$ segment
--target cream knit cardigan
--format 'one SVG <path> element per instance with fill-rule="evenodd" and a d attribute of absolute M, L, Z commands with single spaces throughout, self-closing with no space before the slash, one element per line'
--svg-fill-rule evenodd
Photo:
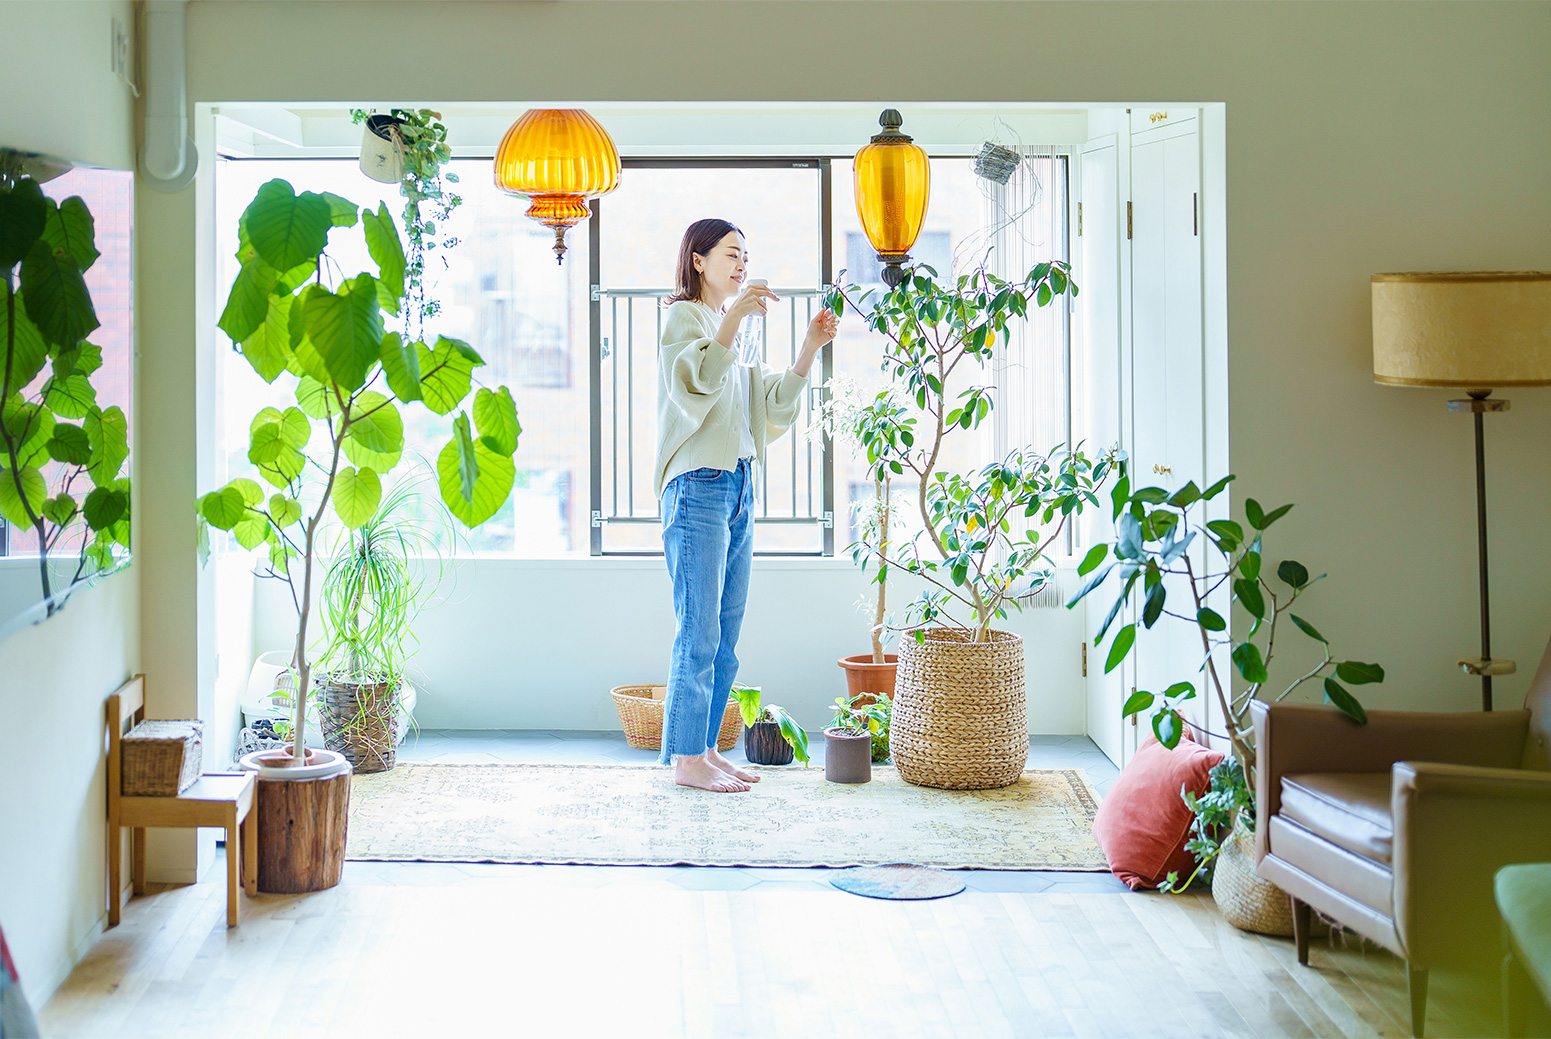
<path fill-rule="evenodd" d="M 695 301 L 676 301 L 666 310 L 659 353 L 658 428 L 654 491 L 660 497 L 664 486 L 677 475 L 703 466 L 733 471 L 739 457 L 741 413 L 734 353 L 715 340 L 720 320 L 708 305 Z M 756 447 L 755 485 L 757 489 L 766 444 L 790 428 L 797 415 L 808 378 L 788 369 L 783 373 L 767 366 L 750 368 L 750 427 Z"/>

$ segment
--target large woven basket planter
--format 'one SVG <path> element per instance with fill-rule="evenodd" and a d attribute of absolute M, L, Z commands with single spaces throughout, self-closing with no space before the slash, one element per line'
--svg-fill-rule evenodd
<path fill-rule="evenodd" d="M 922 642 L 907 634 L 901 641 L 890 731 L 890 750 L 900 777 L 915 785 L 947 789 L 995 789 L 1013 784 L 1023 773 L 1029 753 L 1023 640 L 1010 632 L 991 631 L 988 643 L 973 643 L 969 631 L 928 629 Z"/>
<path fill-rule="evenodd" d="M 1225 920 L 1243 930 L 1273 936 L 1287 937 L 1294 934 L 1290 896 L 1255 872 L 1254 835 L 1240 834 L 1227 842 L 1217 856 L 1212 876 L 1212 894 Z"/>
<path fill-rule="evenodd" d="M 611 691 L 628 747 L 660 751 L 663 727 L 666 685 L 635 684 L 614 687 Z M 736 701 L 729 699 L 718 731 L 717 748 L 720 753 L 729 750 L 736 745 L 743 731 L 741 715 Z"/>

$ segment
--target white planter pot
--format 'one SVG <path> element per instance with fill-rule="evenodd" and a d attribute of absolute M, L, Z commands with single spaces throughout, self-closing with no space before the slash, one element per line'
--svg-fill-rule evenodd
<path fill-rule="evenodd" d="M 363 139 L 359 163 L 360 170 L 368 177 L 381 183 L 396 184 L 402 180 L 404 161 L 402 143 L 397 130 L 397 121 L 389 116 L 374 115 L 367 118 L 363 126 Z"/>
<path fill-rule="evenodd" d="M 277 752 L 274 751 L 256 751 L 244 756 L 238 761 L 242 768 L 256 772 L 259 779 L 269 781 L 297 781 L 325 779 L 351 772 L 351 766 L 342 754 L 324 749 L 309 750 L 309 763 L 301 766 L 276 766 L 260 760 Z"/>

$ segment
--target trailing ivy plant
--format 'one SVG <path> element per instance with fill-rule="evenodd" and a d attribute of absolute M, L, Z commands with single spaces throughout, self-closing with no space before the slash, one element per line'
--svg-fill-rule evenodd
<path fill-rule="evenodd" d="M 1241 780 L 1252 791 L 1256 758 L 1249 709 L 1268 681 L 1284 616 L 1316 648 L 1317 660 L 1273 698 L 1279 702 L 1308 681 L 1320 680 L 1325 699 L 1359 725 L 1367 722 L 1363 707 L 1347 687 L 1383 681 L 1384 669 L 1376 663 L 1334 659 L 1326 636 L 1291 608 L 1325 575 L 1313 576 L 1302 563 L 1288 559 L 1277 564 L 1273 577 L 1265 561 L 1264 532 L 1294 508 L 1289 504 L 1267 511 L 1254 499 L 1244 500 L 1244 524 L 1227 518 L 1202 521 L 1198 512 L 1235 479 L 1229 475 L 1202 491 L 1193 481 L 1172 492 L 1153 486 L 1134 489 L 1123 474 L 1111 490 L 1116 539 L 1093 546 L 1078 568 L 1087 579 L 1066 604 L 1071 608 L 1099 587 L 1114 571 L 1120 588 L 1094 639 L 1100 644 L 1128 602 L 1141 608 L 1138 620 L 1115 629 L 1104 670 L 1114 671 L 1135 646 L 1138 625 L 1149 630 L 1166 617 L 1191 626 L 1200 637 L 1203 687 L 1213 697 L 1227 732 L 1216 735 L 1227 740 L 1242 769 Z M 1175 748 L 1185 731 L 1181 705 L 1197 696 L 1196 682 L 1183 675 L 1163 689 L 1139 689 L 1122 705 L 1124 717 L 1152 709 L 1153 732 L 1164 747 Z M 1199 536 L 1215 550 L 1217 565 L 1198 563 L 1188 550 Z M 1242 684 L 1237 690 L 1218 666 L 1225 652 Z M 1231 612 L 1226 617 L 1215 608 L 1225 596 Z"/>
<path fill-rule="evenodd" d="M 464 200 L 447 186 L 458 183 L 458 174 L 442 169 L 452 160 L 445 127 L 439 113 L 428 109 L 390 109 L 403 156 L 403 171 L 399 192 L 406 199 L 402 215 L 407 243 L 405 275 L 406 309 L 404 316 L 407 334 L 417 339 L 423 338 L 424 321 L 440 313 L 440 302 L 434 298 L 427 299 L 425 291 L 425 268 L 427 255 L 438 248 L 452 249 L 460 240 L 450 236 L 437 239 L 437 224 L 443 224 Z M 352 120 L 359 125 L 371 114 L 364 110 L 351 109 Z"/>
<path fill-rule="evenodd" d="M 298 684 L 292 738 L 292 760 L 303 761 L 305 709 L 310 677 L 307 647 L 317 540 L 329 510 L 349 530 L 368 525 L 383 504 L 382 477 L 400 463 L 404 449 L 404 422 L 400 408 L 417 402 L 440 416 L 454 415 L 450 439 L 436 460 L 439 495 L 453 516 L 471 529 L 489 519 L 507 499 L 516 476 L 513 459 L 521 430 L 511 392 L 505 387 L 473 391 L 472 418 L 461 406 L 473 390 L 473 371 L 484 363 L 470 344 L 442 336 L 432 345 L 384 331 L 383 314 L 399 312 L 406 263 L 399 234 L 385 204 L 374 213 L 333 194 L 295 193 L 290 183 L 276 178 L 262 186 L 239 220 L 239 270 L 219 324 L 262 379 L 271 383 L 283 377 L 293 388 L 294 406 L 262 408 L 251 422 L 248 458 L 270 488 L 240 477 L 197 499 L 201 537 L 207 524 L 230 532 L 244 549 L 267 549 L 266 575 L 287 582 L 299 617 L 293 659 Z M 330 233 L 359 223 L 377 272 L 324 280 L 336 266 L 326 253 Z"/>
<path fill-rule="evenodd" d="M 44 195 L 37 181 L 21 172 L 10 155 L 0 154 L 0 270 L 5 285 L 0 323 L 0 517 L 17 529 L 31 530 L 37 542 L 41 596 L 51 617 L 80 583 L 117 568 L 129 546 L 130 480 L 121 473 L 129 453 L 126 415 L 118 405 L 101 406 L 91 379 L 102 363 L 102 350 L 86 339 L 100 325 L 83 275 L 100 256 L 94 244 L 94 221 L 86 203 L 76 195 L 58 203 Z M 74 569 L 57 574 L 51 569 L 64 545 L 74 554 Z"/>
<path fill-rule="evenodd" d="M 1026 318 L 1030 303 L 1041 308 L 1077 292 L 1067 264 L 1056 261 L 1037 265 L 1018 281 L 1006 281 L 981 268 L 944 285 L 927 265 L 913 268 L 899 285 L 877 298 L 853 285 L 838 285 L 825 296 L 825 305 L 839 315 L 847 304 L 864 315 L 868 327 L 886 338 L 881 366 L 893 384 L 854 428 L 869 458 L 869 475 L 876 483 L 911 473 L 918 482 L 917 501 L 922 530 L 913 538 L 862 546 L 861 557 L 909 572 L 933 585 L 906 608 L 905 625 L 922 641 L 925 626 L 946 621 L 970 633 L 974 642 L 988 642 L 991 624 L 1045 584 L 1053 570 L 1046 554 L 1070 517 L 1098 501 L 1095 492 L 1123 456 L 1113 449 L 1091 458 L 1079 448 L 1058 447 L 1045 454 L 1024 446 L 970 474 L 948 473 L 938 467 L 943 446 L 952 432 L 978 429 L 995 404 L 991 386 L 972 384 L 958 390 L 954 375 L 964 365 L 958 379 L 992 359 L 996 342 L 1006 340 L 1009 323 Z M 883 400 L 896 390 L 915 400 L 916 411 Z"/>

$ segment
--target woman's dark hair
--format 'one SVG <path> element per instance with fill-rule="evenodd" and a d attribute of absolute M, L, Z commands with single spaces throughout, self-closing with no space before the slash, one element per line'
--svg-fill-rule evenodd
<path fill-rule="evenodd" d="M 664 301 L 668 304 L 688 300 L 701 300 L 701 275 L 694 267 L 693 256 L 697 254 L 705 258 L 728 233 L 735 232 L 741 236 L 743 232 L 728 220 L 717 218 L 705 218 L 695 222 L 687 228 L 681 242 L 676 271 L 675 292 Z"/>

